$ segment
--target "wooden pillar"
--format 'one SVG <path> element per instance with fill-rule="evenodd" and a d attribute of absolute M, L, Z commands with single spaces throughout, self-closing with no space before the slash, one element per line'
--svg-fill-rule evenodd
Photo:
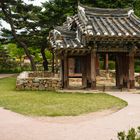
<path fill-rule="evenodd" d="M 124 53 L 122 62 L 123 64 L 123 87 L 126 88 L 127 88 L 128 78 L 128 72 L 129 66 L 128 68 L 129 63 L 128 54 L 126 53 Z"/>
<path fill-rule="evenodd" d="M 123 65 L 122 58 L 122 54 L 117 54 L 116 59 L 116 85 L 118 88 L 122 88 L 123 86 Z"/>
<path fill-rule="evenodd" d="M 120 85 L 120 84 L 119 80 L 120 82 L 119 77 L 119 72 L 120 74 L 119 67 L 119 58 L 117 53 L 116 57 L 116 61 L 114 62 L 116 62 L 115 66 L 116 72 L 116 87 L 119 87 Z"/>
<path fill-rule="evenodd" d="M 96 88 L 96 52 L 92 50 L 91 53 L 91 88 L 94 89 Z"/>
<path fill-rule="evenodd" d="M 64 63 L 64 73 L 63 71 L 64 75 L 64 88 L 68 88 L 69 79 L 68 78 L 68 58 L 67 54 L 64 54 L 64 61 L 63 59 Z"/>
<path fill-rule="evenodd" d="M 60 76 L 62 84 L 62 88 L 64 88 L 64 62 L 62 58 L 61 60 L 60 72 Z"/>
<path fill-rule="evenodd" d="M 86 56 L 83 56 L 82 59 L 82 63 L 83 61 L 82 66 L 82 84 L 83 88 L 86 88 L 87 86 L 87 73 L 86 60 Z"/>
<path fill-rule="evenodd" d="M 109 66 L 109 57 L 108 53 L 105 54 L 104 63 L 104 68 L 108 74 Z"/>
<path fill-rule="evenodd" d="M 54 56 L 54 52 L 52 50 L 52 72 L 54 75 L 54 61 L 55 57 Z"/>
<path fill-rule="evenodd" d="M 134 54 L 128 55 L 130 54 L 124 53 L 120 53 L 122 54 L 118 54 L 116 60 L 116 86 L 120 88 L 131 88 L 129 89 L 135 88 L 135 84 L 134 71 Z"/>
<path fill-rule="evenodd" d="M 58 73 L 58 58 L 56 54 L 55 57 L 55 73 Z"/>
<path fill-rule="evenodd" d="M 96 54 L 96 74 L 97 76 L 100 75 L 100 61 L 99 54 Z"/>
<path fill-rule="evenodd" d="M 124 75 L 123 64 L 124 66 L 123 58 L 123 54 L 120 54 L 119 61 L 120 68 L 119 66 L 120 72 L 120 87 L 123 88 L 124 87 L 123 82 Z"/>
<path fill-rule="evenodd" d="M 87 79 L 87 88 L 91 88 L 91 54 L 88 54 L 86 57 L 86 67 L 87 77 L 86 75 Z"/>
<path fill-rule="evenodd" d="M 134 66 L 134 53 L 130 53 L 129 56 L 129 81 L 128 88 L 132 89 L 135 88 L 135 82 L 134 71 L 135 73 Z"/>

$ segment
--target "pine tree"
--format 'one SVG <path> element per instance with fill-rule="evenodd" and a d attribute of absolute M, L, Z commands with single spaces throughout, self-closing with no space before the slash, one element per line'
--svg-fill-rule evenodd
<path fill-rule="evenodd" d="M 42 9 L 38 7 L 34 7 L 33 5 L 29 5 L 25 4 L 22 0 L 1 0 L 0 3 L 0 13 L 1 11 L 0 17 L 5 21 L 10 24 L 11 30 L 12 31 L 3 29 L 4 34 L 11 33 L 14 39 L 18 44 L 19 45 L 24 49 L 25 53 L 29 59 L 31 63 L 31 66 L 32 70 L 36 70 L 36 68 L 34 60 L 29 50 L 29 47 L 32 42 L 34 34 L 36 34 L 36 30 L 38 30 L 36 26 L 36 24 L 35 20 L 37 19 L 36 12 L 38 12 Z"/>
<path fill-rule="evenodd" d="M 39 23 L 38 21 L 38 26 L 40 29 L 37 34 L 39 34 L 35 37 L 38 37 L 34 40 L 36 40 L 36 45 L 40 46 L 41 50 L 41 54 L 42 54 L 44 70 L 48 70 L 48 63 L 47 59 L 45 55 L 45 51 L 48 47 L 49 49 L 49 44 L 47 40 L 47 38 L 49 35 L 49 31 L 55 26 L 62 25 L 68 15 L 73 15 L 77 10 L 77 1 L 73 0 L 52 0 L 54 1 L 50 1 L 43 3 L 42 11 L 38 13 Z"/>
<path fill-rule="evenodd" d="M 94 6 L 94 7 L 107 8 L 125 8 L 132 7 L 134 2 L 137 0 L 81 0 L 80 2 L 84 4 L 88 4 Z"/>

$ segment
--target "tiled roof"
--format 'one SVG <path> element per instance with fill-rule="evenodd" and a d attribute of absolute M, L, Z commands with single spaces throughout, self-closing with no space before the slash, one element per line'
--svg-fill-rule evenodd
<path fill-rule="evenodd" d="M 81 25 L 80 28 L 82 27 L 82 31 L 83 30 L 85 34 L 97 36 L 121 36 L 125 37 L 130 36 L 136 36 L 140 37 L 140 21 L 134 14 L 133 10 L 131 9 L 106 9 L 94 8 L 83 6 L 79 6 L 78 9 L 78 14 L 76 18 L 74 19 L 78 20 Z"/>
<path fill-rule="evenodd" d="M 51 41 L 52 45 L 56 47 L 63 48 L 74 47 L 72 48 L 79 47 L 83 47 L 82 41 L 78 38 L 78 33 L 77 31 L 72 29 L 73 23 L 76 23 L 77 28 L 81 31 L 82 35 L 92 36 L 93 38 L 100 37 L 105 37 L 112 38 L 110 37 L 121 38 L 139 38 L 140 40 L 140 19 L 134 15 L 134 14 L 133 10 L 129 8 L 127 9 L 106 9 L 89 7 L 81 5 L 79 5 L 78 8 L 78 14 L 70 18 L 64 23 L 62 27 L 56 27 L 55 30 L 61 37 L 61 39 L 59 38 L 60 37 L 51 39 Z M 54 31 L 53 32 L 55 35 Z"/>

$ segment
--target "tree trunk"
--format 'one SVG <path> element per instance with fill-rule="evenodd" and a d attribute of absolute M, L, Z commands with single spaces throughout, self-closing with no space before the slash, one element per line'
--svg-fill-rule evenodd
<path fill-rule="evenodd" d="M 48 63 L 45 53 L 46 46 L 43 46 L 42 44 L 41 49 L 41 54 L 43 59 L 43 63 L 44 71 L 48 71 Z"/>
<path fill-rule="evenodd" d="M 37 70 L 36 67 L 34 60 L 29 51 L 30 50 L 28 50 L 26 45 L 21 45 L 23 48 L 25 53 L 29 59 L 31 64 L 31 67 L 32 71 L 36 71 Z"/>
<path fill-rule="evenodd" d="M 12 34 L 17 43 L 24 49 L 25 53 L 29 59 L 31 64 L 31 68 L 34 72 L 36 69 L 36 68 L 34 60 L 30 53 L 29 49 L 28 51 L 28 46 L 20 39 L 19 38 L 16 33 L 16 30 L 15 29 L 13 20 L 11 16 L 11 10 L 9 6 L 8 10 L 5 9 L 7 9 L 3 1 L 2 3 L 1 1 L 2 11 L 5 17 L 10 25 Z"/>

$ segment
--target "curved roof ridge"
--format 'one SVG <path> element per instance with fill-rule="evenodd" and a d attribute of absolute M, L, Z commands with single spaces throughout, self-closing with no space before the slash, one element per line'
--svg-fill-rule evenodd
<path fill-rule="evenodd" d="M 139 17 L 133 12 L 131 15 L 132 19 L 133 17 L 140 25 L 140 17 Z"/>
<path fill-rule="evenodd" d="M 130 7 L 128 8 L 123 8 L 125 9 L 121 8 L 114 8 L 116 9 L 110 8 L 104 8 L 92 7 L 84 5 L 80 3 L 79 2 L 78 6 L 81 7 L 86 11 L 90 11 L 94 13 L 105 14 L 116 14 L 125 15 L 123 14 L 128 15 L 128 13 L 131 9 L 132 10 L 134 9 Z"/>

